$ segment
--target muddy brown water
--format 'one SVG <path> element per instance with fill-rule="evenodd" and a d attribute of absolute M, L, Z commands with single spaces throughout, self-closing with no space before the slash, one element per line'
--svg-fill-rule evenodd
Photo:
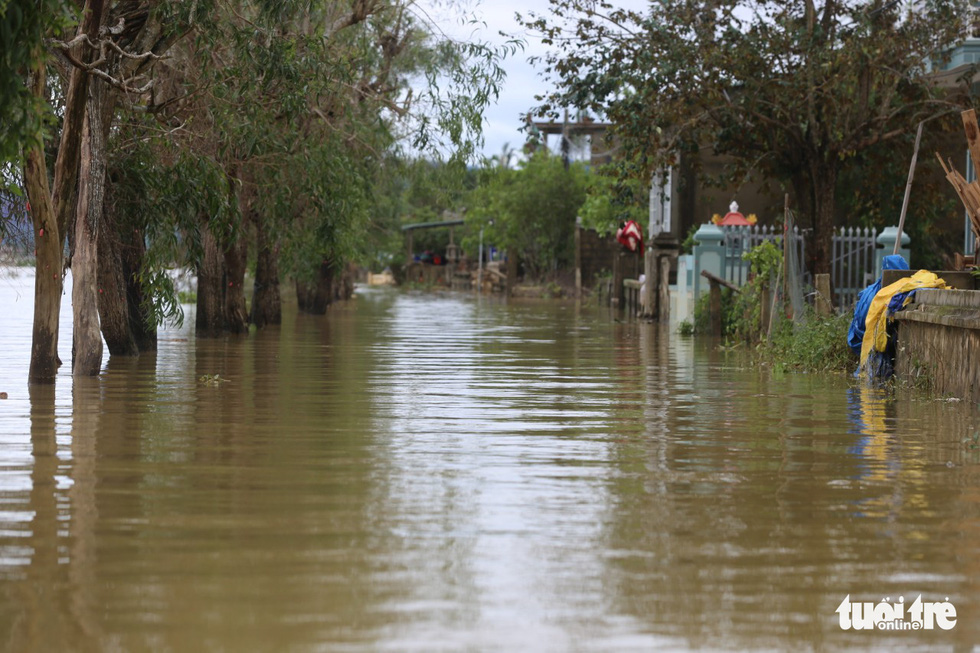
<path fill-rule="evenodd" d="M 242 339 L 196 341 L 190 327 L 162 330 L 158 355 L 130 361 L 107 359 L 102 376 L 73 382 L 65 365 L 56 387 L 27 390 L 32 286 L 28 275 L 0 274 L 0 389 L 10 396 L 0 402 L 0 649 L 12 651 L 424 651 L 451 650 L 498 651 L 907 648 L 975 650 L 980 638 L 980 456 L 967 440 L 980 428 L 975 406 L 904 392 L 868 390 L 837 376 L 768 373 L 704 343 L 644 324 L 618 322 L 590 303 L 508 303 L 453 294 L 432 295 L 366 290 L 320 319 L 286 313 L 284 325 Z M 953 630 L 843 631 L 835 612 L 842 601 L 912 600 L 954 604 L 958 620 Z M 70 361 L 70 293 L 66 295 L 62 358 Z"/>

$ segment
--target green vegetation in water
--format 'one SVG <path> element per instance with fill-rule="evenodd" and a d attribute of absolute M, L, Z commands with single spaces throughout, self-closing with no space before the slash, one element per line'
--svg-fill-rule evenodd
<path fill-rule="evenodd" d="M 768 240 L 742 256 L 750 263 L 750 279 L 737 294 L 727 289 L 722 289 L 722 330 L 729 343 L 740 343 L 753 348 L 760 359 L 778 369 L 806 372 L 831 371 L 851 371 L 857 361 L 847 344 L 847 333 L 851 319 L 849 314 L 820 316 L 808 307 L 802 320 L 794 322 L 787 319 L 777 303 L 770 324 L 762 325 L 763 301 L 771 301 L 769 289 L 774 285 L 783 263 L 781 250 Z M 708 294 L 704 294 L 696 301 L 694 322 L 691 328 L 696 334 L 710 331 L 710 300 Z"/>
<path fill-rule="evenodd" d="M 207 386 L 214 387 L 220 386 L 220 384 L 229 382 L 229 379 L 224 378 L 217 374 L 212 375 L 206 374 L 199 377 L 198 381 L 202 384 Z"/>
<path fill-rule="evenodd" d="M 965 438 L 963 442 L 967 444 L 969 449 L 974 450 L 980 448 L 980 431 L 974 431 L 972 436 Z"/>
<path fill-rule="evenodd" d="M 542 296 L 546 298 L 560 298 L 565 294 L 560 284 L 555 281 L 551 281 L 544 287 Z"/>
<path fill-rule="evenodd" d="M 759 354 L 776 367 L 806 372 L 827 371 L 851 371 L 858 362 L 847 344 L 847 332 L 852 318 L 847 314 L 826 316 L 820 316 L 810 313 L 802 323 L 795 325 L 784 318 L 778 320 L 778 327 L 774 329 L 771 340 L 758 346 Z"/>

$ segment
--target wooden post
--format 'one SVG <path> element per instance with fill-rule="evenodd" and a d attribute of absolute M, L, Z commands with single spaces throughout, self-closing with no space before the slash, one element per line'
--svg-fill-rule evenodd
<path fill-rule="evenodd" d="M 658 288 L 656 298 L 657 307 L 654 316 L 660 322 L 669 322 L 670 316 L 670 303 L 669 280 L 671 261 L 669 256 L 660 256 L 659 263 Z"/>
<path fill-rule="evenodd" d="M 709 309 L 712 335 L 720 337 L 722 334 L 722 319 L 721 286 L 724 286 L 737 293 L 740 292 L 738 287 L 704 269 L 700 274 L 710 282 L 709 301 Z"/>
<path fill-rule="evenodd" d="M 917 157 L 923 129 L 924 121 L 920 121 L 917 128 L 913 154 L 911 161 L 898 228 L 898 233 L 893 251 L 893 255 L 898 254 L 901 243 L 910 195 L 911 188 L 913 181 Z M 974 134 L 976 131 L 976 119 L 974 113 L 973 120 Z M 967 134 L 969 135 L 970 131 L 968 127 Z M 971 108 L 970 113 L 974 112 Z"/>
<path fill-rule="evenodd" d="M 721 292 L 721 285 L 713 281 L 710 284 L 710 306 L 709 310 L 710 314 L 711 335 L 718 337 L 722 337 L 722 315 Z"/>
<path fill-rule="evenodd" d="M 656 250 L 652 245 L 646 249 L 644 260 L 644 273 L 646 277 L 646 282 L 643 287 L 640 303 L 643 308 L 643 316 L 652 318 L 654 320 L 658 319 L 657 292 L 658 287 L 657 283 Z"/>
<path fill-rule="evenodd" d="M 768 329 L 770 321 L 771 309 L 771 290 L 767 287 L 763 287 L 760 294 L 760 323 L 759 327 L 760 333 L 764 333 L 768 334 Z"/>
<path fill-rule="evenodd" d="M 788 254 L 792 235 L 790 228 L 789 205 L 789 196 L 787 192 L 784 197 L 784 221 L 783 244 L 783 267 L 782 271 L 783 283 L 783 291 L 782 296 L 787 299 L 790 296 L 789 291 L 789 258 Z"/>
<path fill-rule="evenodd" d="M 582 290 L 582 242 L 581 233 L 582 229 L 581 222 L 581 217 L 577 217 L 575 229 L 575 282 L 575 299 L 581 298 Z"/>
<path fill-rule="evenodd" d="M 816 310 L 818 315 L 825 316 L 832 314 L 831 289 L 830 274 L 816 274 L 815 279 L 816 299 L 815 304 Z"/>
<path fill-rule="evenodd" d="M 623 255 L 618 249 L 614 255 L 613 264 L 613 276 L 611 292 L 611 304 L 617 308 L 622 305 L 623 291 Z"/>

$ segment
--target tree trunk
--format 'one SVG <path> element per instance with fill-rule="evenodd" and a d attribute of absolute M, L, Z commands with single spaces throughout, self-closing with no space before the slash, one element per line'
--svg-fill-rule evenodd
<path fill-rule="evenodd" d="M 220 337 L 227 333 L 244 334 L 248 332 L 248 316 L 244 291 L 244 278 L 247 260 L 247 244 L 244 240 L 224 247 L 217 241 L 209 225 L 203 224 L 202 231 L 203 258 L 198 267 L 198 282 L 196 328 L 196 336 L 205 338 Z"/>
<path fill-rule="evenodd" d="M 236 334 L 247 334 L 249 324 L 244 287 L 247 257 L 247 242 L 244 238 L 232 244 L 225 249 L 224 254 L 225 282 L 222 288 L 224 295 L 224 327 L 226 331 Z"/>
<path fill-rule="evenodd" d="M 141 229 L 133 229 L 128 234 L 128 239 L 124 241 L 121 253 L 126 282 L 127 303 L 129 318 L 129 326 L 140 353 L 157 352 L 157 324 L 148 306 L 149 298 L 139 280 L 139 274 L 144 264 L 146 249 L 144 234 Z"/>
<path fill-rule="evenodd" d="M 29 384 L 54 383 L 59 363 L 57 351 L 61 298 L 64 237 L 74 216 L 83 126 L 88 95 L 88 73 L 73 66 L 65 100 L 61 138 L 54 168 L 53 190 L 49 189 L 42 137 L 38 132 L 33 144 L 26 148 L 24 178 L 32 208 L 32 217 L 35 229 L 36 257 L 35 299 Z M 95 40 L 103 17 L 104 0 L 86 0 L 82 14 L 84 18 L 78 32 Z M 39 101 L 45 98 L 44 57 L 38 53 L 32 73 L 32 92 Z M 96 52 L 86 46 L 80 46 L 77 54 L 82 62 L 92 62 Z"/>
<path fill-rule="evenodd" d="M 296 280 L 295 285 L 295 289 L 297 297 L 297 303 L 299 311 L 305 313 L 309 312 L 308 309 L 311 303 L 312 288 L 312 284 L 300 280 Z"/>
<path fill-rule="evenodd" d="M 203 256 L 198 266 L 198 281 L 196 327 L 196 337 L 212 338 L 222 336 L 224 331 L 224 295 L 222 286 L 225 277 L 224 257 L 209 226 L 205 223 L 201 229 Z"/>
<path fill-rule="evenodd" d="M 60 238 L 48 184 L 48 177 L 42 148 L 39 142 L 25 153 L 24 179 L 30 203 L 34 232 L 36 261 L 33 329 L 29 384 L 53 383 L 60 363 L 58 356 L 58 334 L 62 289 L 62 242 Z"/>
<path fill-rule="evenodd" d="M 157 346 L 156 324 L 145 308 L 146 297 L 138 277 L 145 255 L 145 242 L 141 230 L 116 214 L 111 202 L 107 202 L 99 226 L 98 284 L 99 288 L 99 311 L 103 338 L 112 356 L 136 356 L 142 353 L 155 351 Z"/>
<path fill-rule="evenodd" d="M 72 260 L 72 275 L 73 279 L 72 296 L 74 318 L 72 371 L 74 375 L 96 376 L 101 368 L 103 345 L 99 326 L 97 280 L 97 242 L 98 216 L 101 212 L 104 184 L 105 152 L 98 142 L 101 130 L 97 124 L 93 130 L 92 121 L 98 121 L 98 114 L 89 114 L 89 119 L 83 124 L 77 209 L 75 221 L 75 245 Z M 93 131 L 99 134 L 93 144 Z"/>
<path fill-rule="evenodd" d="M 809 254 L 812 262 L 811 269 L 812 274 L 829 274 L 831 270 L 832 247 L 835 221 L 835 195 L 838 172 L 838 167 L 831 165 L 814 166 L 812 183 L 814 219 L 814 232 Z"/>
<path fill-rule="evenodd" d="M 355 269 L 352 264 L 348 264 L 341 269 L 340 274 L 333 273 L 331 282 L 330 303 L 349 300 L 353 294 Z"/>
<path fill-rule="evenodd" d="M 281 324 L 281 299 L 279 283 L 278 263 L 274 246 L 266 228 L 260 216 L 252 215 L 256 230 L 257 261 L 250 321 L 259 328 L 272 324 Z"/>
<path fill-rule="evenodd" d="M 327 262 L 322 262 L 318 270 L 314 282 L 305 282 L 297 281 L 297 294 L 300 312 L 316 315 L 324 315 L 335 294 L 334 283 L 334 273 L 332 265 Z"/>
<path fill-rule="evenodd" d="M 507 253 L 506 280 L 508 293 L 513 292 L 513 289 L 518 285 L 518 277 L 520 265 L 520 257 L 515 248 L 509 248 Z"/>
<path fill-rule="evenodd" d="M 99 291 L 99 311 L 102 333 L 111 356 L 139 356 L 140 350 L 134 331 L 131 327 L 128 298 L 128 277 L 132 274 L 125 267 L 121 250 L 125 245 L 122 241 L 125 235 L 118 227 L 116 215 L 108 207 L 99 226 L 99 253 L 97 269 Z"/>

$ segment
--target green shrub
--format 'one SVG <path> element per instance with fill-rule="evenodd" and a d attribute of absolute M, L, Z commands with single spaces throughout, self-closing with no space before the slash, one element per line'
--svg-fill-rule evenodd
<path fill-rule="evenodd" d="M 804 372 L 833 371 L 848 371 L 856 365 L 856 357 L 847 345 L 847 333 L 852 318 L 848 314 L 825 316 L 816 316 L 809 310 L 804 321 L 795 325 L 786 319 L 781 319 L 768 345 L 759 347 L 760 353 L 774 365 Z"/>
<path fill-rule="evenodd" d="M 770 302 L 768 292 L 774 284 L 783 265 L 782 251 L 771 241 L 766 241 L 749 251 L 743 254 L 743 258 L 750 263 L 750 273 L 748 282 L 742 287 L 733 307 L 732 324 L 732 334 L 747 342 L 752 342 L 761 338 L 763 331 L 767 331 L 761 323 L 763 312 L 762 302 L 764 298 Z"/>

